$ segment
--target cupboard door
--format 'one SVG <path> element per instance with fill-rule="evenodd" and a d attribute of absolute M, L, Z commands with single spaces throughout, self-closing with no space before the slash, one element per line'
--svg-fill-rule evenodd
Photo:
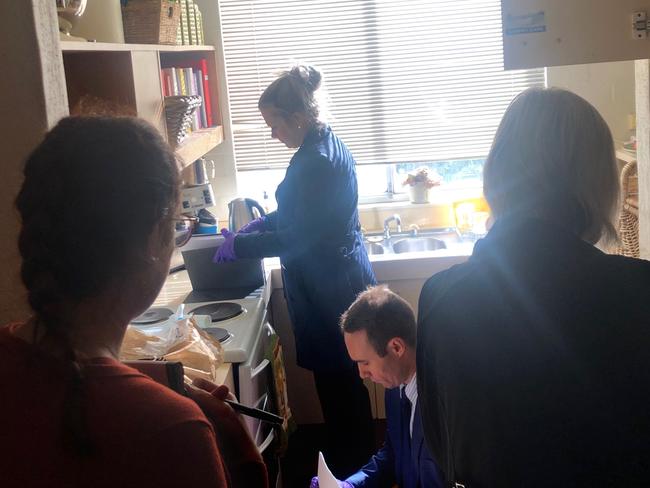
<path fill-rule="evenodd" d="M 504 58 L 504 69 L 515 69 L 638 59 L 650 58 L 650 34 L 646 39 L 636 40 L 633 34 L 633 12 L 646 11 L 650 20 L 650 0 L 501 0 Z"/>

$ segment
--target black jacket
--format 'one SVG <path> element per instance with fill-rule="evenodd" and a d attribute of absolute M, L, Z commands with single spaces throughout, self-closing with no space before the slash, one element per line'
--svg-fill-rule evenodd
<path fill-rule="evenodd" d="M 298 365 L 311 370 L 339 370 L 352 368 L 338 323 L 340 316 L 352 302 L 358 293 L 376 282 L 361 238 L 357 207 L 358 198 L 355 162 L 350 152 L 343 142 L 335 136 L 329 127 L 325 126 L 309 132 L 301 146 L 292 158 L 284 179 L 276 190 L 277 210 L 267 217 L 265 232 L 238 236 L 235 241 L 235 254 L 240 258 L 276 256 L 281 257 L 284 290 L 295 335 Z"/>
<path fill-rule="evenodd" d="M 425 436 L 448 479 L 472 487 L 613 487 L 650 486 L 650 262 L 605 254 L 570 233 L 547 222 L 513 219 L 498 221 L 485 239 L 479 241 L 469 261 L 431 277 L 423 288 L 419 301 L 417 371 Z"/>

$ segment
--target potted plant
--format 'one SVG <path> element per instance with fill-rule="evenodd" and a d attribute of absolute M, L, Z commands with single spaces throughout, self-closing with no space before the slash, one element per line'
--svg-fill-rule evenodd
<path fill-rule="evenodd" d="M 424 166 L 416 169 L 412 172 L 408 172 L 407 179 L 403 182 L 403 186 L 408 186 L 409 188 L 410 201 L 413 203 L 429 203 L 429 190 L 432 188 L 441 184 L 441 178 L 436 171 Z"/>

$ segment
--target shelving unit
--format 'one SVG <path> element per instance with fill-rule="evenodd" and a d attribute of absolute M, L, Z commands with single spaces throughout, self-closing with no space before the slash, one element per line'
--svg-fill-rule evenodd
<path fill-rule="evenodd" d="M 630 152 L 622 149 L 621 148 L 617 148 L 615 152 L 616 156 L 617 159 L 622 162 L 627 163 L 632 162 L 636 162 L 637 158 L 636 154 Z"/>
<path fill-rule="evenodd" d="M 152 123 L 167 138 L 167 134 L 164 113 L 164 100 L 160 68 L 172 67 L 179 63 L 204 59 L 207 63 L 208 77 L 210 81 L 210 97 L 213 102 L 213 127 L 193 131 L 176 149 L 180 161 L 187 166 L 223 142 L 224 134 L 219 104 L 219 90 L 217 84 L 216 55 L 214 46 L 185 46 L 99 43 L 70 41 L 61 43 L 70 113 L 77 113 L 87 97 L 104 101 L 121 114 L 138 116 Z"/>
<path fill-rule="evenodd" d="M 116 43 L 67 41 L 61 41 L 61 52 L 67 52 L 90 51 L 96 52 L 109 51 L 145 51 L 168 52 L 189 52 L 196 51 L 201 52 L 210 51 L 215 52 L 214 46 L 206 45 L 165 45 Z"/>

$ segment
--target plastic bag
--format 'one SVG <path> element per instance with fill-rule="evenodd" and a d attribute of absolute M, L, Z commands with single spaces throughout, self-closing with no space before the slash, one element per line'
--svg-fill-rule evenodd
<path fill-rule="evenodd" d="M 200 377 L 212 381 L 216 381 L 218 367 L 223 363 L 223 350 L 220 344 L 201 329 L 199 324 L 210 325 L 210 316 L 195 315 L 190 317 L 183 317 L 181 311 L 163 322 L 146 326 L 128 326 L 120 353 L 120 360 L 153 359 L 161 359 L 171 361 L 178 361 L 182 363 L 186 374 L 190 379 Z"/>

